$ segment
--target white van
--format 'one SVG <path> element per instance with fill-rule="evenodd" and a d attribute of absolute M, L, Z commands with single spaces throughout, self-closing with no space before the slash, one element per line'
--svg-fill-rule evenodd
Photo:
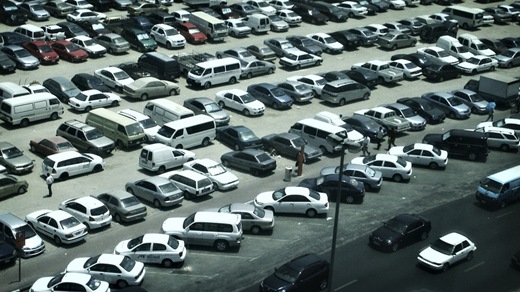
<path fill-rule="evenodd" d="M 145 141 L 146 136 L 142 128 L 139 123 L 131 119 L 118 114 L 104 108 L 101 108 L 90 111 L 86 118 L 85 123 L 98 129 L 103 133 L 103 135 L 113 140 L 119 148 L 137 146 L 141 144 Z"/>
<path fill-rule="evenodd" d="M 175 184 L 178 188 L 184 192 L 185 199 L 192 199 L 196 197 L 201 197 L 207 195 L 215 191 L 214 190 L 213 182 L 207 177 L 192 170 L 183 170 L 179 171 L 172 171 L 159 175 L 162 177 L 168 178 L 171 182 Z"/>
<path fill-rule="evenodd" d="M 179 149 L 194 147 L 199 145 L 208 146 L 211 141 L 215 139 L 216 135 L 216 124 L 214 119 L 206 115 L 195 115 L 197 116 L 189 117 L 184 119 L 171 122 L 164 124 L 158 132 L 156 136 L 156 141 Z"/>
<path fill-rule="evenodd" d="M 451 36 L 445 35 L 440 37 L 437 41 L 436 46 L 441 48 L 448 52 L 451 55 L 458 58 L 459 62 L 463 62 L 472 57 L 474 57 L 474 54 L 470 52 L 468 48 L 464 46 L 455 38 Z"/>
<path fill-rule="evenodd" d="M 192 13 L 188 16 L 189 18 L 189 22 L 193 24 L 211 40 L 214 41 L 224 41 L 228 34 L 228 30 L 223 20 L 219 19 L 201 11 L 197 11 Z"/>
<path fill-rule="evenodd" d="M 166 123 L 194 116 L 194 112 L 174 102 L 163 98 L 149 101 L 142 112 L 152 118 L 158 125 L 162 126 Z"/>
<path fill-rule="evenodd" d="M 239 59 L 229 57 L 220 59 L 207 61 L 196 64 L 189 72 L 187 76 L 187 84 L 193 87 L 202 87 L 207 89 L 213 85 L 225 83 L 233 84 L 236 83 L 242 73 Z"/>
<path fill-rule="evenodd" d="M 491 175 L 482 180 L 476 192 L 476 199 L 480 202 L 494 205 L 502 208 L 506 206 L 506 204 L 514 201 L 520 198 L 520 165 L 519 165 Z"/>
<path fill-rule="evenodd" d="M 145 146 L 141 151 L 139 159 L 139 167 L 162 174 L 168 169 L 178 167 L 182 167 L 184 163 L 196 159 L 196 154 L 190 151 L 182 149 L 176 149 L 172 147 L 159 143 L 149 145 Z"/>
<path fill-rule="evenodd" d="M 348 144 L 354 147 L 359 148 L 363 139 L 356 141 L 350 140 L 346 129 L 314 119 L 308 118 L 299 121 L 289 128 L 289 132 L 299 135 L 310 144 L 321 149 L 323 153 L 327 152 L 332 153 L 342 151 L 342 144 Z"/>
<path fill-rule="evenodd" d="M 451 17 L 459 22 L 459 26 L 466 30 L 470 29 L 474 29 L 479 26 L 483 25 L 484 14 L 481 9 L 476 8 L 472 8 L 461 6 L 450 6 L 443 9 L 442 12 L 447 14 L 451 16 Z"/>
<path fill-rule="evenodd" d="M 457 40 L 464 46 L 468 48 L 470 52 L 476 55 L 484 55 L 490 57 L 495 57 L 496 54 L 479 40 L 479 38 L 473 35 L 465 33 L 458 36 Z"/>
<path fill-rule="evenodd" d="M 251 28 L 252 32 L 252 33 L 256 34 L 261 33 L 267 33 L 270 29 L 270 20 L 268 16 L 262 14 L 256 13 L 252 14 L 245 17 L 241 19 L 247 26 Z"/>
<path fill-rule="evenodd" d="M 14 31 L 28 37 L 33 41 L 45 41 L 45 34 L 42 28 L 32 24 L 24 24 L 14 29 Z"/>
<path fill-rule="evenodd" d="M 11 125 L 19 125 L 23 127 L 28 126 L 30 122 L 51 118 L 51 120 L 55 120 L 64 113 L 64 109 L 59 99 L 55 95 L 45 92 L 40 93 L 32 94 L 3 100 L 0 105 L 0 118 Z"/>
<path fill-rule="evenodd" d="M 22 86 L 17 84 L 13 82 L 5 81 L 7 82 L 0 82 L 0 101 L 5 99 L 17 97 L 30 94 L 31 92 Z"/>

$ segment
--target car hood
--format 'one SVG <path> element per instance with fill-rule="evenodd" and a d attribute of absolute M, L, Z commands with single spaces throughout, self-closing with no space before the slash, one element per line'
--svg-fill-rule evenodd
<path fill-rule="evenodd" d="M 386 244 L 389 239 L 392 243 L 398 240 L 396 239 L 402 235 L 390 229 L 385 226 L 382 226 L 374 231 L 373 233 L 372 231 L 372 237 L 380 239 L 384 244 L 385 242 Z"/>
<path fill-rule="evenodd" d="M 442 142 L 442 134 L 428 134 L 424 136 L 423 141 L 427 142 L 429 144 Z"/>
<path fill-rule="evenodd" d="M 185 218 L 181 217 L 182 218 L 169 218 L 164 221 L 162 225 L 161 230 L 163 233 L 168 234 L 183 232 L 184 230 L 183 225 Z"/>
<path fill-rule="evenodd" d="M 311 189 L 316 190 L 317 186 L 316 182 L 316 178 L 308 178 L 303 180 L 297 185 L 301 187 L 305 187 Z"/>
<path fill-rule="evenodd" d="M 15 166 L 20 166 L 29 164 L 33 163 L 33 160 L 24 155 L 17 157 L 8 159 L 5 161 Z"/>
<path fill-rule="evenodd" d="M 424 123 L 427 121 L 424 118 L 418 115 L 414 116 L 404 118 L 410 122 L 410 123 L 415 124 L 419 124 Z"/>
<path fill-rule="evenodd" d="M 430 247 L 429 247 L 419 253 L 419 257 L 421 257 L 429 261 L 434 263 L 441 264 L 447 261 L 451 258 L 451 256 L 441 253 L 437 251 Z"/>
<path fill-rule="evenodd" d="M 294 285 L 281 279 L 272 274 L 262 281 L 261 286 L 266 287 L 272 288 L 273 291 L 284 291 L 289 291 L 289 289 L 287 289 Z"/>
<path fill-rule="evenodd" d="M 41 291 L 49 291 L 48 285 L 49 283 L 54 277 L 42 277 L 44 278 L 39 278 L 39 279 L 35 281 L 31 287 L 30 291 L 38 292 Z"/>
<path fill-rule="evenodd" d="M 211 176 L 211 179 L 219 182 L 223 184 L 225 184 L 233 182 L 238 180 L 238 177 L 232 173 L 228 171 L 226 171 L 222 173 L 217 175 Z"/>
<path fill-rule="evenodd" d="M 264 192 L 259 194 L 255 199 L 255 203 L 258 203 L 259 205 L 264 204 L 273 203 L 274 201 L 272 195 L 273 195 L 273 191 L 268 191 L 270 192 Z"/>
<path fill-rule="evenodd" d="M 208 113 L 209 117 L 210 116 L 217 121 L 226 120 L 230 119 L 228 113 L 223 110 L 220 111 Z"/>
<path fill-rule="evenodd" d="M 255 100 L 251 102 L 245 104 L 245 106 L 250 108 L 253 109 L 259 110 L 260 109 L 265 109 L 265 106 L 261 101 Z"/>
<path fill-rule="evenodd" d="M 77 272 L 81 273 L 86 271 L 86 269 L 84 267 L 85 262 L 90 258 L 87 257 L 81 257 L 73 260 L 68 264 L 65 270 L 65 272 Z"/>
<path fill-rule="evenodd" d="M 501 62 L 505 62 L 511 60 L 512 58 L 507 56 L 501 55 L 503 54 L 499 54 L 495 56 L 495 59 L 497 59 L 497 61 Z"/>

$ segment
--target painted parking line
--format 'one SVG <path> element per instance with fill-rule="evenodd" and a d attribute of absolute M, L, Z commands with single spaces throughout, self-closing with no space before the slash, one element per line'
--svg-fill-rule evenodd
<path fill-rule="evenodd" d="M 465 272 L 468 272 L 484 264 L 486 262 L 482 261 L 484 262 L 481 262 L 465 270 Z"/>
<path fill-rule="evenodd" d="M 196 252 L 190 251 L 189 254 L 189 256 L 202 256 L 207 257 L 230 258 L 245 259 L 249 259 L 252 257 L 241 256 L 233 255 L 229 255 L 221 253 L 216 254 L 210 253 Z"/>
<path fill-rule="evenodd" d="M 172 275 L 181 276 L 185 275 L 185 276 L 201 278 L 207 279 L 211 279 L 219 275 L 218 273 L 216 274 L 209 275 L 205 274 L 202 274 L 192 273 L 192 269 L 191 266 L 185 266 L 180 269 L 157 268 L 147 267 L 146 273 L 148 274 L 163 275 Z"/>
<path fill-rule="evenodd" d="M 257 236 L 259 237 L 254 237 L 254 239 L 255 241 L 260 240 L 276 241 L 283 242 L 288 242 L 292 240 L 287 239 L 281 239 L 269 237 L 265 236 L 267 237 L 261 236 Z"/>
<path fill-rule="evenodd" d="M 335 289 L 333 290 L 336 291 L 342 290 L 342 289 L 355 283 L 359 280 L 355 279 L 343 285 L 338 287 Z"/>
<path fill-rule="evenodd" d="M 499 215 L 494 218 L 499 219 L 501 218 L 509 215 L 515 213 L 514 211 L 510 211 L 505 213 L 500 215 Z"/>

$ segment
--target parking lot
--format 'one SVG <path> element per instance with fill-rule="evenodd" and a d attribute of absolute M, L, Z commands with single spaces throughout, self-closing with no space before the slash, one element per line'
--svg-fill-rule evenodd
<path fill-rule="evenodd" d="M 222 253 L 210 249 L 189 247 L 185 265 L 168 270 L 158 266 L 148 266 L 142 287 L 152 291 L 238 291 L 261 280 L 277 266 L 294 257 L 307 252 L 323 253 L 330 249 L 335 204 L 331 203 L 328 216 L 310 219 L 300 216 L 277 215 L 273 234 L 246 235 L 240 249 Z M 148 214 L 145 220 L 134 224 L 113 223 L 109 229 L 89 234 L 85 242 L 68 246 L 59 247 L 45 237 L 46 249 L 44 255 L 22 260 L 22 280 L 18 282 L 18 266 L 0 267 L 1 278 L 10 280 L 0 283 L 0 290 L 8 291 L 30 286 L 37 278 L 62 272 L 68 262 L 77 257 L 111 252 L 119 241 L 150 232 L 158 232 L 165 218 L 187 216 L 196 211 L 217 207 L 233 202 L 250 202 L 258 193 L 297 184 L 301 179 L 318 176 L 324 166 L 339 165 L 339 156 L 327 155 L 316 162 L 304 165 L 302 178 L 294 177 L 291 182 L 283 181 L 286 167 L 294 167 L 294 160 L 276 156 L 277 168 L 271 175 L 257 177 L 231 169 L 241 179 L 238 188 L 227 192 L 216 192 L 201 200 L 185 201 L 175 208 L 157 209 L 147 204 Z M 479 180 L 486 175 L 519 163 L 518 152 L 503 152 L 493 148 L 486 162 L 472 162 L 451 158 L 445 170 L 434 170 L 418 167 L 413 167 L 413 177 L 409 182 L 397 183 L 385 180 L 380 193 L 366 193 L 365 201 L 359 205 L 341 205 L 338 244 L 343 244 L 367 233 L 382 221 L 400 212 L 421 212 L 461 197 L 473 195 Z M 40 176 L 42 157 L 29 151 L 29 140 L 35 137 L 53 136 L 60 123 L 72 119 L 85 120 L 86 113 L 77 113 L 64 104 L 66 111 L 61 119 L 35 123 L 26 128 L 12 127 L 2 122 L 0 129 L 0 139 L 16 145 L 37 162 L 33 173 L 21 176 L 30 183 L 26 194 L 2 200 L 0 211 L 9 211 L 22 218 L 29 213 L 41 209 L 57 209 L 59 203 L 69 198 L 98 194 L 105 191 L 123 189 L 126 182 L 154 174 L 138 169 L 139 149 L 119 149 L 106 159 L 105 171 L 54 183 L 54 194 L 52 198 L 43 198 L 47 193 L 45 182 Z M 469 78 L 479 78 L 463 74 L 462 78 L 436 83 L 423 80 L 403 81 L 391 86 L 379 85 L 373 91 L 369 100 L 354 102 L 341 106 L 332 106 L 317 99 L 307 104 L 294 104 L 291 110 L 278 111 L 268 107 L 262 117 L 248 117 L 230 110 L 231 125 L 243 125 L 251 128 L 259 138 L 268 134 L 285 132 L 298 120 L 311 117 L 319 111 L 327 111 L 348 116 L 357 110 L 392 102 L 402 97 L 418 96 L 429 91 L 449 91 L 462 88 Z M 185 78 L 178 79 L 182 94 L 167 98 L 180 104 L 186 99 L 201 96 L 214 98 L 217 91 L 230 88 L 246 89 L 248 85 L 261 82 L 280 82 L 291 76 L 347 69 L 354 63 L 378 59 L 389 60 L 391 55 L 398 53 L 410 53 L 428 44 L 419 42 L 415 48 L 400 49 L 394 52 L 382 50 L 375 46 L 348 51 L 335 55 L 323 54 L 323 65 L 295 71 L 285 70 L 278 65 L 275 74 L 239 81 L 236 85 L 217 86 L 206 90 L 194 90 L 187 87 Z M 218 50 L 253 44 L 261 45 L 266 38 L 332 31 L 438 12 L 444 7 L 435 4 L 384 13 L 360 19 L 350 19 L 345 23 L 330 23 L 321 26 L 304 23 L 286 33 L 270 32 L 266 35 L 252 35 L 243 39 L 227 38 L 225 42 L 193 46 L 189 44 L 182 50 L 169 50 L 161 46 L 158 50 L 168 55 L 197 52 L 213 53 Z M 51 76 L 62 76 L 69 78 L 80 72 L 90 73 L 105 66 L 136 60 L 141 53 L 132 50 L 127 54 L 115 56 L 111 55 L 77 64 L 61 61 L 58 65 L 44 66 L 32 71 L 17 70 L 15 74 L 2 76 L 2 80 L 23 84 L 35 81 L 40 82 Z M 446 119 L 444 123 L 426 126 L 425 130 L 418 132 L 407 132 L 397 137 L 396 144 L 401 145 L 422 141 L 422 137 L 428 133 L 440 133 L 453 128 L 465 129 L 474 127 L 487 117 L 482 115 L 473 115 L 467 120 Z M 491 35 L 495 37 L 518 36 L 518 25 L 512 24 L 485 26 L 470 32 L 480 37 Z M 232 150 L 216 141 L 209 146 L 192 149 L 199 158 L 210 158 L 219 162 L 221 155 Z M 108 109 L 114 111 L 126 108 L 142 111 L 146 102 L 124 99 L 120 106 Z M 520 76 L 518 68 L 496 70 L 501 74 L 514 77 Z M 495 120 L 509 116 L 509 109 L 499 109 L 495 114 Z M 377 152 L 372 144 L 368 150 L 373 153 L 385 153 L 386 144 Z M 474 7 L 491 6 L 466 1 L 463 5 Z M 349 161 L 361 153 L 346 153 L 345 162 Z M 169 8 L 170 12 L 184 7 L 180 3 Z M 0 31 L 11 31 L 14 27 L 0 26 Z M 109 15 L 119 15 L 121 11 L 110 11 Z M 48 22 L 58 22 L 54 17 Z"/>

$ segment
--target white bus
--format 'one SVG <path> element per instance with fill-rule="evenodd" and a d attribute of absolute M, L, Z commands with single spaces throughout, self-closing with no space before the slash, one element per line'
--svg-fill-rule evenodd
<path fill-rule="evenodd" d="M 242 73 L 239 59 L 229 58 L 230 57 L 203 62 L 196 64 L 189 72 L 187 78 L 187 82 L 190 86 L 197 87 L 202 87 L 206 89 L 213 85 L 225 83 L 233 84 L 236 83 Z"/>
<path fill-rule="evenodd" d="M 447 14 L 458 21 L 461 27 L 466 30 L 475 28 L 484 24 L 484 14 L 482 13 L 482 9 L 463 7 L 465 6 L 450 6 L 442 10 L 442 12 Z"/>

